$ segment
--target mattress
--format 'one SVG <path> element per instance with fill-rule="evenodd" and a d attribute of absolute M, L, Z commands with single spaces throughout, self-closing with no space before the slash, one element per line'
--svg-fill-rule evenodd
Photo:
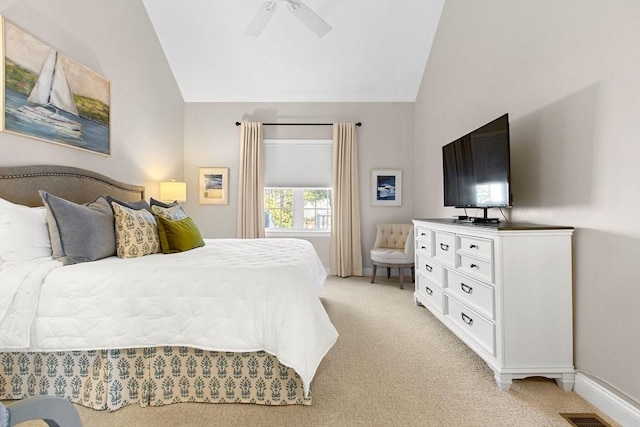
<path fill-rule="evenodd" d="M 277 357 L 281 363 L 294 369 L 301 376 L 306 393 L 321 360 L 337 340 L 338 335 L 320 301 L 319 294 L 326 278 L 324 267 L 310 242 L 298 239 L 207 239 L 204 247 L 176 254 L 157 254 L 131 259 L 112 257 L 92 262 L 63 266 L 50 258 L 40 258 L 25 262 L 3 264 L 0 273 L 0 351 L 62 351 L 136 348 L 162 346 L 183 346 L 213 351 L 236 352 L 265 351 Z"/>

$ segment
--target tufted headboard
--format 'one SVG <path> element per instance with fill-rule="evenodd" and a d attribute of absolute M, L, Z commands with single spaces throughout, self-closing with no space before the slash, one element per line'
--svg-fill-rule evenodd
<path fill-rule="evenodd" d="M 123 201 L 137 201 L 145 198 L 143 186 L 132 185 L 123 183 L 95 172 L 73 167 L 45 165 L 36 165 L 34 166 L 0 167 L 0 197 L 14 203 L 29 206 L 39 206 L 43 204 L 37 190 L 43 190 L 60 197 L 76 203 L 85 203 L 91 201 L 103 193 Z"/>

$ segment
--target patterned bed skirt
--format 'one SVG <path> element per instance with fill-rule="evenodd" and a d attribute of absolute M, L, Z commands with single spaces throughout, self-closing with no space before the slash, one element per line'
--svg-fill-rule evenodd
<path fill-rule="evenodd" d="M 205 351 L 187 347 L 155 347 L 118 350 L 54 352 L 18 352 L 0 353 L 0 400 L 19 399 L 41 395 L 64 397 L 75 403 L 98 410 L 114 410 L 135 403 L 143 407 L 185 402 L 228 403 L 248 403 L 270 405 L 311 405 L 311 393 L 305 399 L 301 377 L 293 370 L 281 364 L 276 357 L 265 352 L 236 353 Z"/>

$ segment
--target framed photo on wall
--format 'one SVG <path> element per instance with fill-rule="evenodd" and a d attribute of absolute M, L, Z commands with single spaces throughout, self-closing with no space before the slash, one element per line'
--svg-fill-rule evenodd
<path fill-rule="evenodd" d="M 229 186 L 228 179 L 228 168 L 224 167 L 201 167 L 199 170 L 199 204 L 212 205 L 228 205 L 228 190 Z"/>
<path fill-rule="evenodd" d="M 103 155 L 110 156 L 110 82 L 99 74 L 0 16 L 0 61 L 5 65 L 0 82 L 0 130 L 6 132 Z"/>
<path fill-rule="evenodd" d="M 371 169 L 371 188 L 372 206 L 402 206 L 402 169 Z"/>

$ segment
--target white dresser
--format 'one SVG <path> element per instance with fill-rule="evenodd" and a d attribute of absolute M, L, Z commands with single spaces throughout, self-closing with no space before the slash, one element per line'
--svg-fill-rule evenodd
<path fill-rule="evenodd" d="M 568 392 L 573 388 L 575 373 L 573 364 L 572 289 L 572 227 L 564 227 L 511 223 L 487 224 L 459 223 L 449 219 L 413 220 L 415 236 L 415 303 L 424 306 L 484 360 L 494 372 L 495 379 L 501 390 L 508 390 L 513 379 L 535 376 L 554 378 L 559 386 Z"/>

